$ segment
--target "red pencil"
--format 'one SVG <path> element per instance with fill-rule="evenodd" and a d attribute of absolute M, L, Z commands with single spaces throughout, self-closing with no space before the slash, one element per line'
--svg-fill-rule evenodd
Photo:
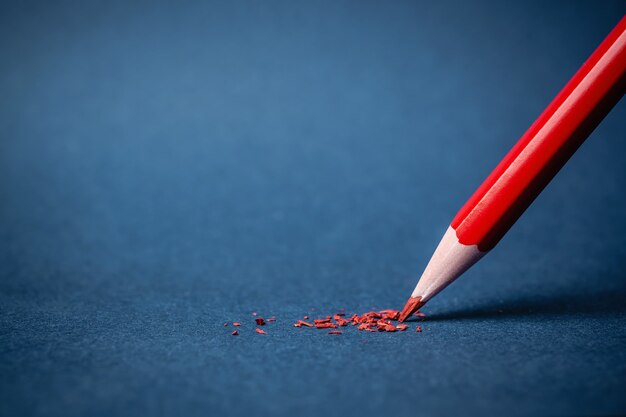
<path fill-rule="evenodd" d="M 404 320 L 463 273 L 496 245 L 503 236 L 595 128 L 626 92 L 626 15 L 617 25 L 487 178 L 456 215 L 440 242 L 401 314 L 400 321 Z"/>

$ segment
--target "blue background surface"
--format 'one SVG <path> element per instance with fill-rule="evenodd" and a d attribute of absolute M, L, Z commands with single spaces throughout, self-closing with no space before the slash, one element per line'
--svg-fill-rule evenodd
<path fill-rule="evenodd" d="M 376 334 L 350 329 L 338 337 L 321 330 L 291 327 L 302 315 L 401 307 L 455 212 L 623 15 L 625 2 L 270 2 L 187 2 L 183 3 L 121 2 L 1 2 L 0 20 L 0 414 L 4 416 L 153 415 L 216 416 L 239 415 L 605 415 L 626 413 L 626 104 L 622 100 L 493 252 L 423 309 L 430 316 L 420 333 Z M 277 318 L 264 336 L 255 334 L 251 311 Z M 240 337 L 232 337 L 225 321 L 241 321 Z"/>

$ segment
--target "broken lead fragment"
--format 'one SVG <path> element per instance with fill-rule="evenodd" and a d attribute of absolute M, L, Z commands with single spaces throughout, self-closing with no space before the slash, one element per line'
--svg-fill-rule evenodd
<path fill-rule="evenodd" d="M 315 327 L 318 328 L 334 328 L 338 327 L 334 324 L 329 322 L 324 322 L 320 323 L 315 323 Z"/>

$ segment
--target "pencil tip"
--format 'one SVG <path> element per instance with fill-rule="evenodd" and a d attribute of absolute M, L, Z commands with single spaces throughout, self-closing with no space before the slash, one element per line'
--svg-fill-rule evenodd
<path fill-rule="evenodd" d="M 418 296 L 416 297 L 411 297 L 409 298 L 401 312 L 399 320 L 400 322 L 404 322 L 409 316 L 415 312 L 425 304 L 421 301 L 423 297 Z"/>

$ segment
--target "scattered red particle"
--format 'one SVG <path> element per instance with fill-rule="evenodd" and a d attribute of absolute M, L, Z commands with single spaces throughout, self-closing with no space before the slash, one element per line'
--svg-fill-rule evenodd
<path fill-rule="evenodd" d="M 314 322 L 316 324 L 330 323 L 330 318 L 326 318 L 328 319 L 315 319 Z"/>
<path fill-rule="evenodd" d="M 395 332 L 397 330 L 393 324 L 389 321 L 384 319 L 381 319 L 376 322 L 376 325 L 379 331 Z"/>
<path fill-rule="evenodd" d="M 307 319 L 309 319 L 309 317 L 310 316 L 306 315 L 302 318 Z"/>
<path fill-rule="evenodd" d="M 401 331 L 405 331 L 408 327 L 408 325 L 404 324 L 398 324 L 396 327 L 397 329 Z"/>
<path fill-rule="evenodd" d="M 313 327 L 313 324 L 306 322 L 302 320 L 299 320 L 292 326 L 296 327 L 300 327 L 304 326 L 309 327 Z"/>
<path fill-rule="evenodd" d="M 381 310 L 380 313 L 385 318 L 392 320 L 398 320 L 400 316 L 400 311 L 391 309 L 387 309 L 389 310 Z"/>
<path fill-rule="evenodd" d="M 236 330 L 231 333 L 231 334 L 235 336 L 237 336 L 239 334 L 237 330 Z"/>
<path fill-rule="evenodd" d="M 228 326 L 228 323 L 224 323 L 224 327 Z"/>
<path fill-rule="evenodd" d="M 334 324 L 329 322 L 324 322 L 326 323 L 317 323 L 316 322 L 315 327 L 319 329 L 324 328 L 336 328 L 338 327 Z"/>
<path fill-rule="evenodd" d="M 384 330 L 388 332 L 396 332 L 397 330 L 395 326 L 391 324 L 387 324 L 389 325 L 385 325 Z"/>
<path fill-rule="evenodd" d="M 342 331 L 329 331 L 328 334 L 342 334 Z"/>
<path fill-rule="evenodd" d="M 422 332 L 422 330 L 421 326 L 417 326 L 416 331 L 417 332 Z"/>
<path fill-rule="evenodd" d="M 264 330 L 257 328 L 255 329 L 256 333 L 262 334 L 266 334 L 266 332 Z"/>
<path fill-rule="evenodd" d="M 270 317 L 272 318 L 267 319 L 267 322 L 275 322 L 276 320 L 275 316 Z"/>
<path fill-rule="evenodd" d="M 252 316 L 257 316 L 258 315 L 257 312 L 252 312 Z"/>
<path fill-rule="evenodd" d="M 426 317 L 426 315 L 425 314 L 418 311 L 414 313 L 415 316 L 420 317 Z"/>
<path fill-rule="evenodd" d="M 256 318 L 255 321 L 257 325 L 264 325 L 266 324 L 264 319 L 260 317 L 258 318 Z"/>
<path fill-rule="evenodd" d="M 239 322 L 233 322 L 233 326 L 237 326 L 237 327 L 241 325 Z"/>

